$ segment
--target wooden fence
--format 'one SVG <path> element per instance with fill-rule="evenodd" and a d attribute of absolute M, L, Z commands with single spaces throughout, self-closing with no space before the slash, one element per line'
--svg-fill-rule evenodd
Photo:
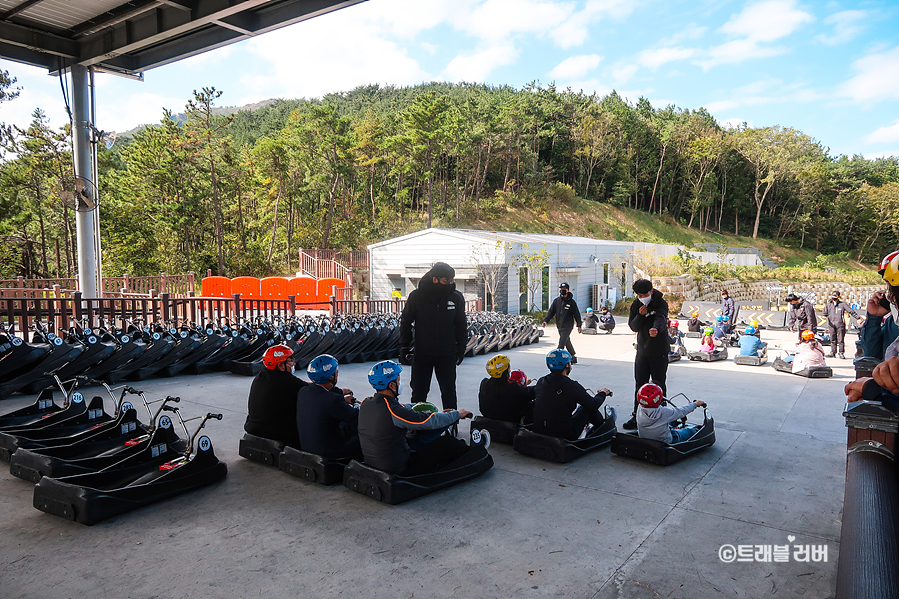
<path fill-rule="evenodd" d="M 169 275 L 162 273 L 157 276 L 139 276 L 103 277 L 100 291 L 103 297 L 128 297 L 141 296 L 148 297 L 165 293 L 175 296 L 187 296 L 196 293 L 196 278 L 194 272 L 179 275 Z M 0 298 L 15 298 L 71 295 L 78 290 L 78 280 L 73 278 L 28 279 L 18 277 L 14 279 L 0 279 Z M 38 290 L 46 293 L 39 296 L 33 295 L 32 290 Z"/>
<path fill-rule="evenodd" d="M 322 260 L 333 260 L 350 269 L 369 269 L 369 252 L 366 250 L 358 250 L 342 251 L 326 249 L 304 249 L 300 248 L 300 255 L 305 254 L 312 258 Z"/>

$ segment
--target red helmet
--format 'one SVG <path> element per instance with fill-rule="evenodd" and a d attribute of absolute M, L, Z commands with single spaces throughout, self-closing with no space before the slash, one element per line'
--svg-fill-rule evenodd
<path fill-rule="evenodd" d="M 527 381 L 526 374 L 521 370 L 514 370 L 510 372 L 510 381 L 518 384 L 525 385 Z"/>
<path fill-rule="evenodd" d="M 663 391 L 659 385 L 652 383 L 647 383 L 640 388 L 637 394 L 637 399 L 641 406 L 648 408 L 655 408 L 660 405 L 663 397 Z"/>
<path fill-rule="evenodd" d="M 669 320 L 668 325 L 670 327 L 678 328 L 679 326 L 679 322 L 676 320 Z"/>
<path fill-rule="evenodd" d="M 266 350 L 262 358 L 263 363 L 267 369 L 275 369 L 277 365 L 284 362 L 292 357 L 293 351 L 289 346 L 282 344 L 271 346 Z"/>

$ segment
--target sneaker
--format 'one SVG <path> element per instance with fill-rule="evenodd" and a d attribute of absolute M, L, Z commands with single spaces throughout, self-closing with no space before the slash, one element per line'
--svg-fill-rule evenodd
<path fill-rule="evenodd" d="M 832 358 L 836 357 L 836 353 L 830 353 L 826 356 Z"/>
<path fill-rule="evenodd" d="M 846 359 L 844 353 L 840 352 L 838 355 L 840 359 Z"/>
<path fill-rule="evenodd" d="M 633 416 L 625 423 L 621 426 L 625 430 L 637 430 L 637 425 L 635 415 L 631 415 Z"/>
<path fill-rule="evenodd" d="M 576 356 L 572 356 L 571 360 L 571 364 L 578 364 Z"/>

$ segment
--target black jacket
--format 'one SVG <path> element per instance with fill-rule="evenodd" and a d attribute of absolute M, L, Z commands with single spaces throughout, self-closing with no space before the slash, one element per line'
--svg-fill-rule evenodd
<path fill-rule="evenodd" d="M 594 403 L 594 398 L 577 382 L 559 373 L 551 373 L 539 379 L 535 387 L 536 402 L 535 406 L 533 431 L 538 433 L 561 438 L 572 436 L 576 439 L 577 435 L 569 435 L 569 431 L 572 414 L 578 405 L 590 405 Z M 604 400 L 605 394 L 601 392 L 596 397 Z"/>
<path fill-rule="evenodd" d="M 479 409 L 482 415 L 487 418 L 512 422 L 520 422 L 529 411 L 535 399 L 535 388 L 523 386 L 503 378 L 486 378 L 481 381 L 479 392 Z"/>
<path fill-rule="evenodd" d="M 413 339 L 412 325 L 415 324 L 414 339 L 414 350 L 417 355 L 462 357 L 465 352 L 468 336 L 464 297 L 455 289 L 455 285 L 442 285 L 433 283 L 430 274 L 426 274 L 421 280 L 418 288 L 410 293 L 402 313 L 400 329 L 400 347 L 411 347 Z"/>
<path fill-rule="evenodd" d="M 292 447 L 301 448 L 297 428 L 297 391 L 310 384 L 285 371 L 267 369 L 260 372 L 254 379 L 251 385 L 248 401 L 248 414 L 244 429 L 249 434 L 282 442 Z"/>
<path fill-rule="evenodd" d="M 571 330 L 576 322 L 578 327 L 582 327 L 582 321 L 578 307 L 570 291 L 565 298 L 558 296 L 552 303 L 544 318 L 544 322 L 549 322 L 555 315 L 556 321 L 556 325 L 559 330 Z"/>
<path fill-rule="evenodd" d="M 798 324 L 800 330 L 817 330 L 817 319 L 815 313 L 814 306 L 802 297 L 799 303 L 795 306 L 791 304 L 788 314 L 788 327 L 792 328 Z"/>
<path fill-rule="evenodd" d="M 357 430 L 359 410 L 347 404 L 342 395 L 334 393 L 317 384 L 311 384 L 300 390 L 297 397 L 297 418 L 296 422 L 302 449 L 306 452 L 329 457 L 345 457 L 340 454 L 347 437 L 339 425 L 344 422 L 353 432 Z"/>
<path fill-rule="evenodd" d="M 583 326 L 586 328 L 597 328 L 598 323 L 599 319 L 595 313 L 589 313 L 584 317 L 583 322 Z"/>
<path fill-rule="evenodd" d="M 358 431 L 365 464 L 388 473 L 399 473 L 405 468 L 411 454 L 411 450 L 406 440 L 406 430 L 437 430 L 448 427 L 459 421 L 459 411 L 431 413 L 427 414 L 413 410 L 408 405 L 400 404 L 397 399 L 376 392 L 373 397 L 363 400 L 359 412 Z"/>
<path fill-rule="evenodd" d="M 661 292 L 653 288 L 650 302 L 647 306 L 647 312 L 646 316 L 639 314 L 639 309 L 643 304 L 636 298 L 631 305 L 628 324 L 631 330 L 637 333 L 637 352 L 643 355 L 667 356 L 669 352 L 669 346 L 666 333 L 668 318 L 668 306 Z M 650 328 L 655 328 L 659 331 L 656 337 L 650 337 L 649 332 Z"/>

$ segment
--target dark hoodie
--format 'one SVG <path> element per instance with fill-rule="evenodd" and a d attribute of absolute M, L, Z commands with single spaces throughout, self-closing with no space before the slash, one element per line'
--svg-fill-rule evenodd
<path fill-rule="evenodd" d="M 414 350 L 417 355 L 462 357 L 465 352 L 468 336 L 464 297 L 456 289 L 455 284 L 445 285 L 433 282 L 432 277 L 441 277 L 445 274 L 433 274 L 436 264 L 421 280 L 417 289 L 410 293 L 402 313 L 400 332 L 400 347 L 408 347 L 412 345 L 412 324 L 415 324 Z"/>
<path fill-rule="evenodd" d="M 538 433 L 561 438 L 577 439 L 581 431 L 575 431 L 569 430 L 573 411 L 580 405 L 590 406 L 595 404 L 598 398 L 600 406 L 605 399 L 605 393 L 601 392 L 593 398 L 582 385 L 559 372 L 549 372 L 551 373 L 539 379 L 535 387 L 536 399 L 533 430 Z"/>
<path fill-rule="evenodd" d="M 647 306 L 647 315 L 639 314 L 639 308 L 643 305 L 638 298 L 631 305 L 628 324 L 631 330 L 637 333 L 637 352 L 643 355 L 667 355 L 670 350 L 666 333 L 668 318 L 668 304 L 663 298 L 663 294 L 657 290 L 653 288 L 650 302 Z M 650 337 L 649 332 L 650 328 L 655 328 L 659 331 L 656 337 Z"/>

